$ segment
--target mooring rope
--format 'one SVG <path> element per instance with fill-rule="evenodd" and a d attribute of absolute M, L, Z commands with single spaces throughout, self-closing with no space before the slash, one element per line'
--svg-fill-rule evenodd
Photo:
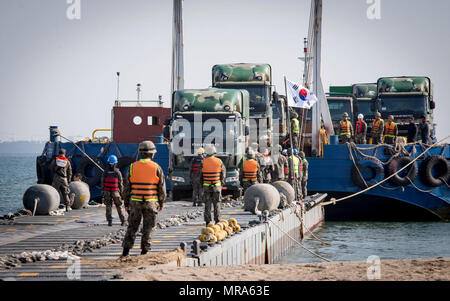
<path fill-rule="evenodd" d="M 104 172 L 104 169 L 97 164 L 93 159 L 80 148 L 76 143 L 69 139 L 61 135 L 59 131 L 56 133 L 62 138 L 70 142 L 82 152 L 91 162 L 103 172 Z"/>
<path fill-rule="evenodd" d="M 291 236 L 280 227 L 274 222 L 270 219 L 267 219 L 274 225 L 282 232 L 299 245 L 304 249 L 313 255 L 325 261 L 329 262 L 332 261 L 314 252 L 306 247 L 300 242 L 296 240 L 296 239 Z"/>
<path fill-rule="evenodd" d="M 393 177 L 397 175 L 404 170 L 414 163 L 420 158 L 424 155 L 432 148 L 446 140 L 450 138 L 450 135 L 447 136 L 434 144 L 430 146 L 423 152 L 418 156 L 395 173 L 394 173 L 380 182 L 377 183 L 363 190 L 345 197 L 338 199 L 337 200 L 332 198 L 329 202 L 327 202 L 323 203 L 324 206 L 332 204 L 336 204 L 338 202 L 354 197 L 370 190 L 376 187 L 389 180 Z"/>
<path fill-rule="evenodd" d="M 318 237 L 308 228 L 304 222 L 303 218 L 301 216 L 298 211 L 298 207 L 294 205 L 294 212 L 296 216 L 297 216 L 304 228 L 310 233 L 312 237 L 324 244 L 327 245 L 331 245 L 331 244 L 323 240 Z"/>

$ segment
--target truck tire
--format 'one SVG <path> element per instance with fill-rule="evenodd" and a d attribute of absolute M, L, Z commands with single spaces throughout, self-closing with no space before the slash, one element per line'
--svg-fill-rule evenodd
<path fill-rule="evenodd" d="M 416 179 L 418 172 L 416 164 L 412 164 L 405 170 L 398 174 L 394 176 L 388 181 L 395 186 L 407 186 Z M 406 157 L 398 157 L 393 159 L 387 167 L 388 175 L 389 176 L 395 173 L 413 160 L 410 156 Z"/>
<path fill-rule="evenodd" d="M 354 184 L 363 189 L 370 187 L 383 180 L 384 176 L 384 168 L 380 163 L 373 160 L 368 159 L 364 159 L 359 161 L 356 165 L 352 167 L 351 173 L 351 177 Z"/>
<path fill-rule="evenodd" d="M 421 165 L 421 176 L 422 180 L 427 186 L 434 187 L 438 187 L 444 184 L 444 180 L 447 184 L 450 177 L 449 172 L 449 166 L 447 160 L 443 157 L 439 155 L 434 155 L 427 158 Z"/>

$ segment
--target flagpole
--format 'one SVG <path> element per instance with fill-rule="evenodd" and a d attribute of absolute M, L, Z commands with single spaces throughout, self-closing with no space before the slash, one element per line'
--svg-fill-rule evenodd
<path fill-rule="evenodd" d="M 297 202 L 298 200 L 298 192 L 296 188 L 293 169 L 293 144 L 291 127 L 291 123 L 289 105 L 289 97 L 287 89 L 287 83 L 286 76 L 284 76 L 285 93 L 287 102 L 286 109 L 287 111 L 288 129 L 290 144 L 290 152 L 288 152 L 289 173 L 288 174 L 289 179 L 292 178 L 293 180 L 294 187 L 293 187 L 295 191 L 295 198 Z M 289 157 L 289 153 L 291 154 Z"/>

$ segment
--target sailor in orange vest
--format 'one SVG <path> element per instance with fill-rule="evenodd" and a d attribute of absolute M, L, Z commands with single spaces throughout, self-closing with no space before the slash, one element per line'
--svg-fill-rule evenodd
<path fill-rule="evenodd" d="M 394 124 L 394 118 L 392 115 L 388 115 L 388 120 L 385 126 L 384 133 L 384 143 L 389 144 L 394 144 L 397 136 L 398 136 L 398 128 L 396 124 L 395 122 Z"/>
<path fill-rule="evenodd" d="M 71 180 L 72 176 L 72 169 L 71 164 L 66 157 L 66 153 L 65 149 L 60 149 L 56 158 L 52 162 L 50 166 L 50 170 L 54 171 L 54 175 L 52 185 L 62 196 L 63 205 L 64 205 L 67 211 L 73 210 L 71 208 L 74 198 L 69 196 L 70 191 L 69 184 Z"/>
<path fill-rule="evenodd" d="M 244 194 L 246 190 L 254 184 L 261 183 L 262 179 L 260 169 L 260 165 L 256 159 L 255 152 L 251 149 L 249 149 L 246 155 L 242 160 L 238 167 L 238 168 L 240 170 L 239 179 L 243 189 Z"/>
<path fill-rule="evenodd" d="M 201 197 L 202 189 L 202 185 L 200 177 L 200 170 L 201 164 L 204 158 L 204 149 L 200 147 L 197 151 L 197 156 L 194 157 L 191 162 L 190 173 L 190 181 L 193 188 L 192 198 L 193 202 L 193 206 L 200 206 L 202 198 Z"/>
<path fill-rule="evenodd" d="M 162 210 L 166 197 L 166 189 L 164 173 L 159 165 L 152 161 L 157 149 L 152 141 L 144 141 L 139 144 L 139 151 L 141 158 L 140 160 L 131 164 L 126 178 L 124 190 L 125 208 L 129 211 L 128 228 L 123 243 L 123 250 L 122 257 L 128 256 L 130 250 L 133 246 L 141 220 L 143 221 L 141 244 L 141 255 L 146 254 L 151 248 L 151 236 L 156 224 L 158 211 Z"/>
<path fill-rule="evenodd" d="M 203 200 L 205 204 L 204 219 L 206 224 L 211 223 L 211 204 L 214 208 L 214 219 L 217 224 L 221 219 L 220 211 L 221 207 L 221 195 L 222 187 L 225 183 L 226 169 L 222 161 L 214 156 L 216 153 L 216 149 L 214 145 L 207 145 L 205 149 L 207 157 L 203 160 L 201 168 L 201 180 L 203 184 Z"/>
<path fill-rule="evenodd" d="M 101 185 L 103 194 L 104 203 L 106 206 L 106 218 L 108 222 L 108 226 L 112 226 L 112 203 L 114 203 L 116 207 L 119 218 L 121 222 L 121 226 L 125 226 L 125 220 L 123 208 L 123 204 L 121 196 L 121 192 L 123 192 L 123 178 L 121 172 L 117 167 L 118 160 L 115 155 L 111 155 L 108 159 L 108 166 L 103 173 L 101 181 Z"/>
<path fill-rule="evenodd" d="M 375 119 L 373 122 L 371 131 L 372 143 L 373 144 L 379 144 L 382 142 L 382 138 L 384 129 L 384 122 L 381 118 L 381 114 L 378 112 L 377 111 L 375 115 Z"/>
<path fill-rule="evenodd" d="M 339 135 L 340 143 L 343 144 L 348 143 L 346 142 L 351 142 L 351 138 L 353 134 L 353 128 L 351 123 L 348 119 L 349 116 L 347 112 L 344 112 L 342 119 L 339 124 L 338 131 L 339 129 Z"/>

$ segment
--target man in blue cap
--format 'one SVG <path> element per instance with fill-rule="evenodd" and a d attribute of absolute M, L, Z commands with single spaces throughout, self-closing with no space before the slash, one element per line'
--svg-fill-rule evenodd
<path fill-rule="evenodd" d="M 112 204 L 114 201 L 122 226 L 126 225 L 125 224 L 125 219 L 124 215 L 123 202 L 121 196 L 121 192 L 123 192 L 123 179 L 122 175 L 120 171 L 117 167 L 118 160 L 115 155 L 111 155 L 108 159 L 108 166 L 105 170 L 102 176 L 101 186 L 103 190 L 103 196 L 104 202 L 106 206 L 106 218 L 108 222 L 108 226 L 112 226 Z"/>

